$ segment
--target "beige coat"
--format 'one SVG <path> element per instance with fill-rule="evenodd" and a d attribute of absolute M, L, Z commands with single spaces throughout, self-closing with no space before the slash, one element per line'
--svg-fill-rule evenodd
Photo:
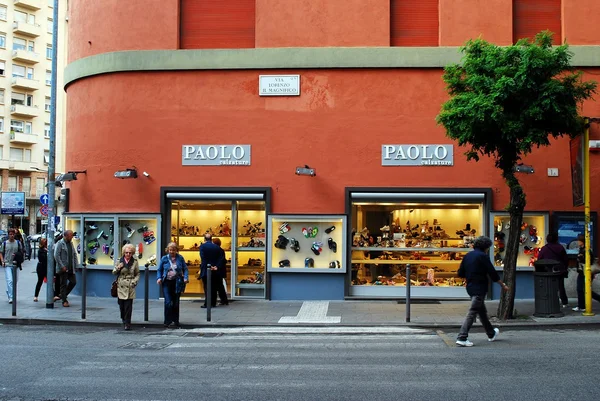
<path fill-rule="evenodd" d="M 122 257 L 112 271 L 113 275 L 119 274 L 118 281 L 118 299 L 126 300 L 127 299 L 135 299 L 136 295 L 136 287 L 139 281 L 140 277 L 140 272 L 138 262 L 134 257 L 130 267 L 126 265 L 122 268 L 120 272 L 117 269 L 118 264 L 122 262 Z"/>

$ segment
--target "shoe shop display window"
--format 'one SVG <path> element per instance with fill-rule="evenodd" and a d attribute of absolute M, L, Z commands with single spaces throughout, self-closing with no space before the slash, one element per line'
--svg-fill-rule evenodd
<path fill-rule="evenodd" d="M 269 272 L 314 273 L 346 273 L 346 248 L 347 221 L 346 216 L 324 216 L 314 215 L 310 216 L 290 215 L 270 215 L 268 231 L 272 234 L 267 263 Z"/>
<path fill-rule="evenodd" d="M 401 297 L 406 295 L 406 282 L 410 280 L 412 298 L 467 298 L 464 279 L 458 277 L 457 272 L 464 255 L 472 250 L 472 243 L 477 236 L 487 233 L 485 218 L 486 214 L 485 194 L 471 194 L 461 199 L 461 194 L 440 194 L 439 198 L 449 198 L 453 200 L 426 202 L 427 198 L 436 199 L 435 195 L 419 194 L 414 199 L 400 200 L 393 199 L 394 194 L 383 194 L 393 198 L 388 201 L 352 201 L 350 205 L 351 213 L 351 267 L 349 296 Z M 407 264 L 410 268 L 407 274 Z"/>
<path fill-rule="evenodd" d="M 522 270 L 534 270 L 533 266 L 538 257 L 539 252 L 541 248 L 546 242 L 545 240 L 548 233 L 549 221 L 549 217 L 548 213 L 525 212 L 523 216 L 523 222 L 520 228 L 519 243 L 519 251 L 517 259 L 517 269 Z M 497 269 L 502 269 L 504 266 L 504 259 L 506 255 L 505 245 L 508 241 L 510 225 L 510 217 L 508 213 L 504 212 L 492 212 L 490 215 L 490 220 L 492 224 L 490 236 L 494 241 L 493 256 L 493 262 Z"/>
<path fill-rule="evenodd" d="M 265 298 L 265 278 L 266 236 L 265 232 L 266 222 L 266 210 L 264 201 L 239 201 L 171 200 L 170 205 L 170 236 L 172 241 L 178 244 L 180 254 L 184 257 L 189 268 L 190 282 L 186 288 L 186 296 L 204 296 L 204 290 L 199 275 L 201 260 L 199 250 L 204 240 L 205 233 L 210 233 L 214 239 L 219 238 L 227 260 L 227 275 L 225 279 L 228 294 L 234 298 Z"/>
<path fill-rule="evenodd" d="M 150 255 L 160 256 L 157 247 L 156 227 L 160 227 L 161 221 L 160 216 L 156 215 L 66 215 L 65 220 L 65 227 L 75 232 L 73 241 L 78 253 L 80 261 L 87 264 L 88 269 L 112 269 L 116 258 L 121 257 L 121 249 L 124 244 L 131 243 L 136 247 L 136 256 L 142 269 Z M 151 231 L 153 236 L 148 236 Z"/>

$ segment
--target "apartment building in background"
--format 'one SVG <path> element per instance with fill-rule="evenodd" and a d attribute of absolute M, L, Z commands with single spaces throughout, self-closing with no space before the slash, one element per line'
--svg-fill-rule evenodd
<path fill-rule="evenodd" d="M 54 0 L 0 0 L 0 187 L 5 192 L 20 191 L 25 192 L 26 201 L 25 214 L 12 216 L 0 215 L 0 229 L 5 230 L 10 227 L 20 227 L 28 234 L 39 232 L 47 222 L 41 212 L 40 196 L 47 192 L 47 176 L 49 157 L 52 58 L 55 54 L 52 44 L 53 32 L 53 10 Z M 57 57 L 58 71 L 56 150 L 56 172 L 64 171 L 64 150 L 65 92 L 61 90 L 66 56 L 66 2 L 61 0 L 59 14 L 59 32 Z"/>

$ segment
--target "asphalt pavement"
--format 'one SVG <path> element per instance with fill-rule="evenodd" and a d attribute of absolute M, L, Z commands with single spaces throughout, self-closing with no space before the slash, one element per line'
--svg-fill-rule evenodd
<path fill-rule="evenodd" d="M 229 306 L 221 306 L 212 309 L 212 319 L 208 323 L 205 309 L 201 309 L 202 301 L 182 299 L 181 304 L 181 323 L 186 328 L 214 326 L 225 327 L 273 326 L 279 327 L 316 326 L 333 327 L 349 326 L 358 327 L 391 327 L 398 326 L 440 328 L 459 328 L 469 306 L 469 301 L 412 301 L 410 311 L 410 322 L 406 318 L 406 304 L 392 300 L 298 301 L 239 300 L 230 302 Z M 120 326 L 119 308 L 115 298 L 88 297 L 84 320 L 82 316 L 82 297 L 70 295 L 69 299 L 71 307 L 65 308 L 57 301 L 53 309 L 45 308 L 46 286 L 41 287 L 40 302 L 32 302 L 36 280 L 35 268 L 37 261 L 33 259 L 25 263 L 19 275 L 16 316 L 12 316 L 12 305 L 7 302 L 4 274 L 0 274 L 0 324 L 59 324 L 82 325 Z M 526 328 L 561 326 L 600 325 L 600 303 L 594 301 L 595 316 L 585 316 L 568 308 L 562 309 L 563 317 L 543 318 L 534 316 L 535 308 L 534 300 L 515 300 L 516 319 L 506 322 L 492 318 L 492 322 L 499 326 L 518 326 Z M 163 327 L 163 300 L 149 300 L 148 322 L 144 320 L 144 300 L 134 300 L 132 323 L 134 327 Z M 486 304 L 490 315 L 494 315 L 499 301 L 488 301 Z M 569 301 L 573 307 L 576 303 L 576 298 Z"/>

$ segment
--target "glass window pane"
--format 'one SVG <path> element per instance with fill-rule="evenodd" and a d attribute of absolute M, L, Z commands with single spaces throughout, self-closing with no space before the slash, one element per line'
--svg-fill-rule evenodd
<path fill-rule="evenodd" d="M 112 266 L 115 254 L 120 256 L 120 248 L 117 243 L 117 249 L 115 249 L 114 242 L 114 220 L 106 218 L 97 219 L 93 218 L 86 218 L 84 221 L 85 238 L 86 250 L 77 250 L 84 256 L 79 260 L 86 260 L 89 265 L 105 265 Z"/>
<path fill-rule="evenodd" d="M 31 134 L 32 132 L 32 123 L 30 122 L 26 122 L 24 132 L 27 134 Z"/>
<path fill-rule="evenodd" d="M 13 41 L 13 50 L 22 50 L 26 49 L 27 45 L 27 41 L 23 39 L 19 38 L 14 38 Z"/>
<path fill-rule="evenodd" d="M 266 218 L 265 203 L 262 201 L 239 201 L 237 204 L 237 256 L 235 286 L 235 296 L 249 296 L 264 297 L 265 266 L 266 264 Z"/>
<path fill-rule="evenodd" d="M 6 37 L 3 33 L 1 36 L 0 34 L 0 47 L 2 48 L 6 48 Z"/>
<path fill-rule="evenodd" d="M 27 13 L 16 10 L 14 12 L 14 21 L 18 22 L 22 22 L 26 23 L 27 21 Z"/>
<path fill-rule="evenodd" d="M 29 162 L 31 161 L 31 149 L 24 149 L 24 161 Z"/>
<path fill-rule="evenodd" d="M 25 77 L 26 69 L 25 67 L 17 65 L 13 65 L 13 77 Z"/>
<path fill-rule="evenodd" d="M 22 161 L 23 159 L 23 149 L 19 148 L 12 148 L 11 146 L 10 151 L 10 160 L 18 161 Z"/>
<path fill-rule="evenodd" d="M 7 19 L 7 7 L 4 5 L 0 5 L 0 19 L 6 21 Z"/>
<path fill-rule="evenodd" d="M 159 227 L 157 225 L 157 219 L 153 218 L 119 218 L 119 232 L 120 246 L 117 253 L 119 257 L 123 256 L 121 249 L 125 242 L 134 245 L 136 252 L 135 256 L 139 260 L 140 268 L 142 268 L 148 259 L 154 255 L 158 260 L 162 255 L 159 248 L 157 239 Z"/>

